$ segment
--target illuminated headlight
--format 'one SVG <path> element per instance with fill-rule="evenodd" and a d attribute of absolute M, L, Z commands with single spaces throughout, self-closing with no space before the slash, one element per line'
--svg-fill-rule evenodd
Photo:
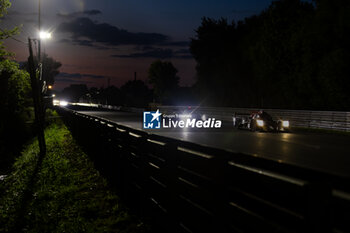
<path fill-rule="evenodd" d="M 55 100 L 54 98 L 53 103 L 54 104 L 52 105 L 57 106 L 61 103 L 60 102 L 59 100 Z"/>
<path fill-rule="evenodd" d="M 63 107 L 68 105 L 68 102 L 66 101 L 60 101 L 59 105 L 60 103 L 60 106 L 64 106 Z"/>
<path fill-rule="evenodd" d="M 264 121 L 262 120 L 258 120 L 256 121 L 258 126 L 263 127 L 264 125 Z"/>
<path fill-rule="evenodd" d="M 289 121 L 282 121 L 282 125 L 284 128 L 288 128 L 289 126 Z"/>

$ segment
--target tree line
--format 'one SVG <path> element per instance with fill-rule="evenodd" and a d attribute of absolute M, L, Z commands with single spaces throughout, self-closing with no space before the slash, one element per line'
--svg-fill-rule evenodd
<path fill-rule="evenodd" d="M 31 109 L 32 104 L 31 97 L 31 92 L 29 74 L 20 68 L 18 63 L 14 61 L 13 54 L 7 51 L 3 45 L 3 40 L 8 38 L 18 33 L 18 28 L 16 27 L 10 30 L 1 29 L 0 34 L 0 172 L 8 170 L 14 158 L 21 150 L 21 146 L 28 138 L 31 134 L 31 126 L 25 122 L 33 119 L 33 115 Z M 8 0 L 0 0 L 0 20 L 6 13 L 11 4 Z"/>
<path fill-rule="evenodd" d="M 146 107 L 152 99 L 152 92 L 142 80 L 134 80 L 127 82 L 120 88 L 113 86 L 97 88 L 95 87 L 88 88 L 86 84 L 73 84 L 63 89 L 61 93 L 59 94 L 59 98 L 71 102 L 77 102 L 92 103 L 108 105 L 121 106 Z"/>
<path fill-rule="evenodd" d="M 202 102 L 209 105 L 222 106 L 272 108 L 300 109 L 335 110 L 350 110 L 350 43 L 350 1 L 340 0 L 318 0 L 310 3 L 299 0 L 281 0 L 272 2 L 270 6 L 259 14 L 247 18 L 242 21 L 229 23 L 226 19 L 216 20 L 204 17 L 201 24 L 196 31 L 196 37 L 192 39 L 190 49 L 197 63 L 197 81 L 194 88 L 199 95 Z"/>

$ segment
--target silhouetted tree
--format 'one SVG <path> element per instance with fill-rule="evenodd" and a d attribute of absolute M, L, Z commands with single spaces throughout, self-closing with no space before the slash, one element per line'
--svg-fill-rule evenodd
<path fill-rule="evenodd" d="M 120 89 L 114 86 L 112 86 L 105 88 L 101 88 L 99 92 L 98 98 L 98 102 L 101 104 L 106 104 L 110 105 L 119 106 L 123 105 L 124 101 L 124 97 Z"/>
<path fill-rule="evenodd" d="M 48 85 L 53 85 L 55 80 L 54 81 L 54 77 L 58 75 L 60 73 L 59 70 L 59 69 L 62 65 L 61 63 L 48 56 L 47 54 L 44 54 L 42 58 L 43 70 L 43 80 L 45 80 L 46 81 Z"/>
<path fill-rule="evenodd" d="M 171 96 L 174 91 L 178 88 L 179 77 L 177 75 L 177 70 L 171 62 L 156 60 L 150 66 L 148 73 L 148 77 L 149 83 L 153 85 L 155 98 L 162 103 L 171 103 Z"/>
<path fill-rule="evenodd" d="M 59 73 L 59 69 L 62 65 L 61 63 L 50 57 L 46 54 L 44 53 L 42 56 L 41 60 L 42 66 L 42 70 L 43 80 L 46 81 L 47 85 L 53 85 L 55 80 L 54 79 L 60 72 Z M 28 63 L 26 62 L 25 61 L 22 65 L 24 69 L 28 70 Z M 38 62 L 37 57 L 34 58 L 36 65 Z"/>
<path fill-rule="evenodd" d="M 71 84 L 70 86 L 63 89 L 60 96 L 64 98 L 66 101 L 75 102 L 79 102 L 80 97 L 82 97 L 86 94 L 88 93 L 88 89 L 86 85 L 84 84 Z"/>
<path fill-rule="evenodd" d="M 129 81 L 122 86 L 121 89 L 122 92 L 124 97 L 124 103 L 126 106 L 141 107 L 146 107 L 151 100 L 151 93 L 149 89 L 142 80 L 132 80 L 134 81 Z"/>
<path fill-rule="evenodd" d="M 196 37 L 192 39 L 190 49 L 197 62 L 197 79 L 196 88 L 200 95 L 202 100 L 208 104 L 225 106 L 248 107 L 308 109 L 350 110 L 350 96 L 349 92 L 350 84 L 350 46 L 348 42 L 350 38 L 350 1 L 338 0 L 317 0 L 312 3 L 299 0 L 281 0 L 272 2 L 268 8 L 259 14 L 247 18 L 243 21 L 229 23 L 224 19 L 216 20 L 203 18 L 202 24 L 198 27 Z"/>
<path fill-rule="evenodd" d="M 12 61 L 12 54 L 6 51 L 2 41 L 0 41 L 0 170 L 9 168 L 15 156 L 15 154 L 20 152 L 21 146 L 30 134 L 30 126 L 24 122 L 31 120 L 31 110 L 30 112 L 31 101 L 29 75 L 26 71 L 19 69 L 19 66 L 16 62 Z M 18 32 L 17 27 L 12 30 L 0 30 L 0 40 L 2 40 L 11 36 Z M 0 0 L 0 20 L 7 11 L 7 9 L 10 5 L 9 0 Z"/>

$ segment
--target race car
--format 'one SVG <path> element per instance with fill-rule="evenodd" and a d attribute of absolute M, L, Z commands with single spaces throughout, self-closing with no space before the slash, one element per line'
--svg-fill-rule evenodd
<path fill-rule="evenodd" d="M 233 119 L 233 124 L 236 128 L 243 129 L 248 129 L 252 131 L 289 131 L 290 129 L 290 125 L 288 120 L 281 120 L 283 119 L 274 120 L 267 112 L 263 111 L 259 111 L 257 112 L 253 112 L 250 114 L 234 114 Z"/>

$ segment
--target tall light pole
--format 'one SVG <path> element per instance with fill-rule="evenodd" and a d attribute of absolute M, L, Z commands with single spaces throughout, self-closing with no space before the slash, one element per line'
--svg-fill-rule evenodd
<path fill-rule="evenodd" d="M 41 32 L 41 0 L 38 0 L 38 28 L 40 34 Z M 38 61 L 40 64 L 41 58 L 41 42 L 39 37 L 38 44 Z"/>
<path fill-rule="evenodd" d="M 28 60 L 29 70 L 31 82 L 32 91 L 34 106 L 35 118 L 35 122 L 37 130 L 40 152 L 41 160 L 46 153 L 46 147 L 44 131 L 45 123 L 45 112 L 43 100 L 43 94 L 46 88 L 46 83 L 42 79 L 41 48 L 41 39 L 51 39 L 51 33 L 47 32 L 41 32 L 41 0 L 38 0 L 38 26 L 39 34 L 37 39 L 28 38 L 29 50 L 29 56 Z M 35 64 L 32 46 L 33 41 L 38 43 L 38 62 L 39 63 Z M 39 73 L 39 78 L 37 77 Z"/>
<path fill-rule="evenodd" d="M 44 131 L 45 123 L 45 110 L 43 100 L 43 93 L 46 88 L 46 83 L 40 78 L 42 75 L 42 63 L 35 64 L 34 59 L 32 45 L 35 41 L 39 43 L 41 39 L 51 39 L 51 33 L 45 32 L 39 32 L 39 39 L 34 39 L 28 38 L 29 52 L 29 56 L 28 60 L 29 70 L 31 81 L 32 92 L 34 105 L 35 118 L 35 122 L 37 130 L 41 159 L 46 153 L 46 147 Z M 38 67 L 38 72 L 36 72 L 36 64 Z M 39 79 L 37 76 L 39 71 Z"/>
<path fill-rule="evenodd" d="M 35 121 L 40 151 L 40 158 L 44 158 L 42 157 L 45 156 L 46 152 L 46 147 L 44 131 L 44 118 L 43 101 L 41 93 L 39 86 L 40 80 L 38 80 L 35 70 L 34 55 L 33 57 L 32 43 L 35 39 L 28 38 L 29 50 L 29 56 L 28 60 L 29 70 L 31 81 L 32 93 L 34 105 Z"/>

